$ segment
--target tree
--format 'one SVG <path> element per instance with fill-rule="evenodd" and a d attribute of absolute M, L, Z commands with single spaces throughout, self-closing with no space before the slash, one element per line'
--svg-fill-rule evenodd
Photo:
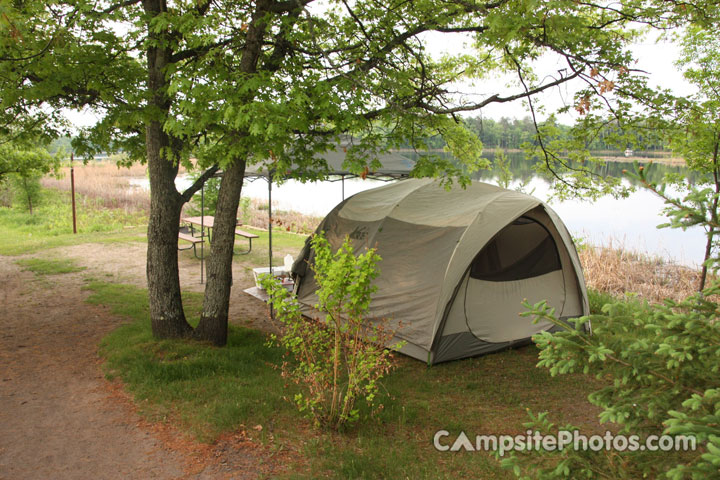
<path fill-rule="evenodd" d="M 455 114 L 528 97 L 579 77 L 585 69 L 619 69 L 630 61 L 621 48 L 627 39 L 618 28 L 607 26 L 632 19 L 624 12 L 596 11 L 595 7 L 571 2 L 546 2 L 539 8 L 535 2 L 504 1 L 485 4 L 469 4 L 465 2 L 423 3 L 333 2 L 323 16 L 304 8 L 288 13 L 288 20 L 273 27 L 272 6 L 256 6 L 265 13 L 252 18 L 246 30 L 265 39 L 265 46 L 259 48 L 258 60 L 242 85 L 211 77 L 197 84 L 203 99 L 188 116 L 200 114 L 206 104 L 206 84 L 216 82 L 230 89 L 214 100 L 213 109 L 225 122 L 211 121 L 226 136 L 234 137 L 235 163 L 225 170 L 216 217 L 223 226 L 215 231 L 202 319 L 198 331 L 207 330 L 215 343 L 224 342 L 230 285 L 233 225 L 245 162 L 265 159 L 270 170 L 285 172 L 294 164 L 301 166 L 306 174 L 319 167 L 311 154 L 327 149 L 342 134 L 353 134 L 359 143 L 348 150 L 350 165 L 358 174 L 374 167 L 370 161 L 374 152 L 408 143 L 420 149 L 436 135 L 443 136 L 449 149 L 466 164 L 462 169 L 437 157 L 422 157 L 414 170 L 415 175 L 459 174 L 463 183 L 475 168 L 488 165 L 479 158 L 480 147 L 455 120 Z M 516 92 L 506 95 L 494 94 L 474 103 L 455 98 L 453 82 L 460 78 L 477 80 L 492 71 L 517 71 L 520 83 Z M 422 36 L 429 33 L 468 34 L 479 54 L 436 59 L 429 55 Z M 543 82 L 536 79 L 527 63 L 545 51 L 559 52 L 574 68 L 573 73 Z"/>
<path fill-rule="evenodd" d="M 635 301 L 615 301 L 603 306 L 602 312 L 568 322 L 556 319 L 555 313 L 543 302 L 528 307 L 526 315 L 549 320 L 560 328 L 560 333 L 541 333 L 533 339 L 541 350 L 539 366 L 548 368 L 553 375 L 577 372 L 593 375 L 605 382 L 604 386 L 588 396 L 589 401 L 602 408 L 601 421 L 615 423 L 622 434 L 669 435 L 673 441 L 683 435 L 697 446 L 687 451 L 655 452 L 643 449 L 597 453 L 566 448 L 561 451 L 535 451 L 532 457 L 524 453 L 512 455 L 503 463 L 522 478 L 687 478 L 700 479 L 717 477 L 720 460 L 720 391 L 717 387 L 720 349 L 720 324 L 718 320 L 720 285 L 717 278 L 706 284 L 707 268 L 720 264 L 715 239 L 718 229 L 718 151 L 720 147 L 718 76 L 720 65 L 719 43 L 716 33 L 720 20 L 716 4 L 708 4 L 704 15 L 693 17 L 682 36 L 683 53 L 679 63 L 686 77 L 698 90 L 680 98 L 667 91 L 653 91 L 642 82 L 622 85 L 618 94 L 628 102 L 612 110 L 612 121 L 621 120 L 624 133 L 618 133 L 617 142 L 633 138 L 628 125 L 639 125 L 656 129 L 667 137 L 672 147 L 684 157 L 690 170 L 703 172 L 707 178 L 697 186 L 688 185 L 684 177 L 671 177 L 660 183 L 649 180 L 647 168 L 637 165 L 635 176 L 643 186 L 663 197 L 667 204 L 668 226 L 683 228 L 698 226 L 705 228 L 708 237 L 702 278 L 698 293 L 681 302 L 666 300 L 663 305 L 650 305 Z M 574 426 L 557 427 L 545 413 L 532 417 L 526 426 L 547 433 L 556 433 L 558 429 L 575 430 Z M 665 182 L 685 185 L 685 197 L 678 198 L 666 192 Z M 588 133 L 582 129 L 600 124 L 599 117 L 584 121 L 577 133 Z M 587 335 L 579 326 L 588 321 L 593 321 L 593 335 Z M 539 462 L 537 455 L 547 457 Z"/>
<path fill-rule="evenodd" d="M 59 165 L 59 155 L 51 156 L 43 146 L 25 144 L 20 140 L 4 139 L 0 138 L 0 184 L 9 178 L 14 190 L 22 196 L 30 214 L 33 214 L 33 204 L 37 203 L 40 191 L 39 179 L 45 174 L 56 171 Z"/>
<path fill-rule="evenodd" d="M 569 175 L 557 175 L 562 195 L 596 195 L 600 193 L 613 193 L 613 183 L 616 193 L 624 194 L 628 189 L 621 186 L 617 177 L 611 183 L 585 167 L 572 167 L 560 160 L 564 151 L 578 164 L 596 164 L 589 151 L 602 135 L 602 142 L 620 149 L 646 144 L 664 144 L 685 161 L 688 170 L 687 174 L 670 174 L 660 181 L 650 179 L 648 169 L 642 166 L 636 174 L 628 173 L 637 184 L 652 191 L 664 199 L 667 205 L 666 213 L 670 221 L 658 227 L 687 228 L 699 225 L 706 229 L 707 239 L 698 291 L 703 291 L 707 282 L 708 267 L 718 268 L 712 254 L 717 245 L 718 201 L 720 194 L 720 118 L 720 41 L 714 33 L 720 18 L 717 4 L 707 4 L 702 13 L 686 18 L 683 33 L 675 36 L 683 51 L 677 64 L 690 86 L 690 92 L 675 93 L 666 89 L 650 88 L 646 77 L 631 78 L 626 74 L 620 75 L 616 82 L 606 79 L 601 81 L 604 97 L 590 101 L 587 91 L 580 94 L 577 107 L 583 117 L 568 134 L 544 125 L 545 143 L 533 147 L 535 154 L 544 156 Z M 664 27 L 681 24 L 681 17 L 667 22 Z M 666 188 L 669 184 L 682 193 L 672 194 Z M 602 190 L 594 190 L 597 182 L 605 186 Z M 546 165 L 547 172 L 554 170 Z"/>
<path fill-rule="evenodd" d="M 51 156 L 44 147 L 25 145 L 21 143 L 0 139 L 0 181 L 13 174 L 23 178 L 27 178 L 35 174 L 46 174 L 54 170 L 58 167 L 58 161 L 57 157 Z"/>
<path fill-rule="evenodd" d="M 710 177 L 706 183 L 692 185 L 682 182 L 688 191 L 684 201 L 669 197 L 662 188 L 658 189 L 655 184 L 645 182 L 646 186 L 664 197 L 669 206 L 668 213 L 671 219 L 669 226 L 683 228 L 696 225 L 705 226 L 707 239 L 698 291 L 702 292 L 706 285 L 708 267 L 717 267 L 717 260 L 713 260 L 713 253 L 718 244 L 715 238 L 719 227 L 718 218 L 718 202 L 720 195 L 720 38 L 704 28 L 692 25 L 682 38 L 683 51 L 678 65 L 685 68 L 684 77 L 698 90 L 692 94 L 674 99 L 674 109 L 665 130 L 668 134 L 671 148 L 684 158 L 688 168 Z M 686 202 L 695 202 L 691 207 Z M 694 215 L 698 210 L 702 216 Z"/>
<path fill-rule="evenodd" d="M 274 172 L 284 173 L 295 164 L 304 178 L 321 176 L 326 168 L 314 155 L 330 148 L 347 134 L 356 140 L 348 149 L 348 165 L 359 174 L 375 168 L 374 154 L 407 142 L 420 149 L 430 137 L 441 135 L 452 152 L 463 161 L 461 166 L 437 156 L 420 157 L 413 175 L 458 177 L 462 184 L 473 170 L 486 165 L 480 158 L 481 144 L 456 121 L 457 114 L 481 109 L 487 105 L 521 100 L 580 78 L 596 86 L 601 80 L 594 74 L 629 70 L 630 58 L 623 48 L 631 38 L 623 26 L 640 17 L 638 1 L 620 9 L 567 0 L 539 2 L 528 0 L 421 2 L 350 2 L 339 0 L 316 6 L 312 0 L 202 1 L 127 0 L 114 2 L 85 0 L 44 2 L 29 0 L 14 5 L 2 3 L 0 57 L 3 122 L 40 125 L 53 132 L 62 133 L 61 110 L 92 106 L 102 118 L 74 144 L 81 151 L 124 149 L 130 161 L 147 161 L 151 188 L 147 270 L 151 320 L 156 338 L 191 335 L 182 307 L 177 266 L 177 229 L 181 207 L 219 167 L 223 169 L 202 318 L 194 335 L 221 345 L 226 341 L 234 225 L 246 164 L 263 162 Z M 488 74 L 505 71 L 518 75 L 515 90 L 465 97 L 457 94 L 457 81 L 482 81 Z M 186 192 L 177 192 L 174 181 L 180 163 L 187 165 L 192 152 L 206 170 Z M 430 34 L 468 43 L 466 51 L 437 58 L 427 52 Z M 553 76 L 536 75 L 530 64 L 544 52 L 561 56 L 569 68 Z"/>

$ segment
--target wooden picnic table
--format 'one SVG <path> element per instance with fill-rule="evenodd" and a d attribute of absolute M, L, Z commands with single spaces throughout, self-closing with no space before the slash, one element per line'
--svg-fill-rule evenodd
<path fill-rule="evenodd" d="M 191 235 L 196 238 L 203 239 L 206 235 L 210 240 L 210 231 L 214 226 L 214 216 L 208 215 L 203 216 L 183 217 L 180 221 L 191 224 Z M 249 240 L 249 247 L 247 251 L 239 252 L 237 254 L 248 254 L 252 249 L 252 239 L 259 238 L 258 235 L 241 230 L 236 228 L 235 233 L 237 235 L 245 238 Z M 196 236 L 193 230 L 193 225 L 201 226 L 201 231 L 199 236 Z M 209 230 L 207 235 L 202 231 L 205 227 Z M 180 234 L 179 234 L 179 239 L 188 240 Z M 239 221 L 236 225 L 242 225 Z"/>
<path fill-rule="evenodd" d="M 182 218 L 182 221 L 188 223 L 195 225 L 206 227 L 210 229 L 214 228 L 214 216 L 208 215 L 203 216 L 199 216 L 187 217 Z"/>

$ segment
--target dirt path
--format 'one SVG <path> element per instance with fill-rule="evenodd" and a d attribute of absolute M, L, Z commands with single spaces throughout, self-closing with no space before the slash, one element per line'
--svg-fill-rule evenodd
<path fill-rule="evenodd" d="M 104 379 L 97 355 L 97 347 L 101 337 L 124 321 L 110 314 L 105 308 L 84 303 L 88 294 L 81 289 L 85 273 L 40 277 L 18 268 L 15 257 L 0 257 L 0 318 L 2 322 L 0 333 L 0 479 L 88 479 L 255 478 L 258 472 L 254 468 L 262 455 L 239 439 L 227 438 L 212 446 L 200 445 L 179 436 L 168 427 L 148 424 L 141 420 L 121 390 Z M 121 257 L 105 244 L 69 248 L 64 256 L 73 258 L 81 256 L 90 273 L 103 273 L 112 280 L 143 284 L 144 264 L 128 265 L 127 258 L 144 259 L 144 255 L 127 255 L 127 245 Z M 244 313 L 262 322 L 262 305 L 250 305 Z M 49 256 L 60 256 L 55 252 L 45 252 Z"/>

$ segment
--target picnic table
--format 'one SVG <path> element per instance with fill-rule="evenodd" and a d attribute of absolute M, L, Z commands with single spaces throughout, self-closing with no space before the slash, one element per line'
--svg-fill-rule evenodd
<path fill-rule="evenodd" d="M 193 248 L 196 258 L 197 254 L 196 245 L 204 242 L 206 236 L 210 241 L 211 231 L 214 227 L 214 216 L 208 215 L 202 216 L 182 217 L 181 222 L 189 224 L 189 230 L 185 231 L 181 228 L 178 234 L 179 239 L 190 242 L 191 246 L 185 249 Z M 247 250 L 234 253 L 238 254 L 247 254 L 251 252 L 252 248 L 252 239 L 260 238 L 258 235 L 236 228 L 235 234 L 249 240 L 249 246 Z M 195 231 L 195 226 L 199 226 L 201 231 L 197 235 Z M 238 226 L 243 224 L 237 222 Z M 204 230 L 207 229 L 207 234 Z"/>

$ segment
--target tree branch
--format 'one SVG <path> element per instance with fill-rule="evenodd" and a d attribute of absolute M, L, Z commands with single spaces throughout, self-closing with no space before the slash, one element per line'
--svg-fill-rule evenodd
<path fill-rule="evenodd" d="M 201 189 L 207 180 L 211 178 L 219 169 L 219 165 L 214 165 L 206 170 L 201 176 L 196 179 L 194 183 L 184 191 L 181 195 L 183 202 L 187 203 L 197 191 Z"/>

